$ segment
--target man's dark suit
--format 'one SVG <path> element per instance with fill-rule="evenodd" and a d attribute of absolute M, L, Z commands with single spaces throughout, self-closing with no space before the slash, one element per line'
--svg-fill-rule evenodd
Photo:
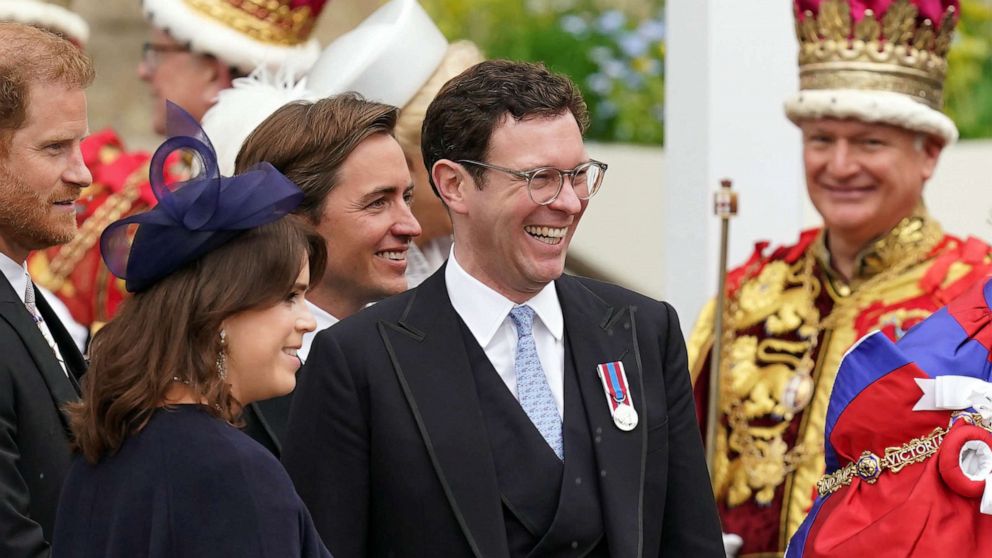
<path fill-rule="evenodd" d="M 7 280 L 0 275 L 0 408 L 0 557 L 21 558 L 47 556 L 63 479 L 71 460 L 67 419 L 59 408 L 79 398 L 77 379 L 85 369 L 83 358 L 59 320 L 37 289 L 36 304 L 59 348 L 72 377 L 67 377 L 37 325 Z"/>
<path fill-rule="evenodd" d="M 443 268 L 417 288 L 386 300 L 319 334 L 303 372 L 292 406 L 283 460 L 329 549 L 339 558 L 366 556 L 517 557 L 506 518 L 527 516 L 513 510 L 496 474 L 500 466 L 491 446 L 493 425 L 480 409 L 481 392 L 472 365 L 482 348 L 465 349 L 465 327 L 448 299 Z M 564 319 L 567 362 L 571 358 L 577 378 L 576 400 L 584 403 L 584 418 L 566 412 L 564 428 L 586 425 L 597 475 L 599 511 L 609 557 L 624 558 L 647 556 L 723 557 L 721 537 L 694 412 L 684 345 L 673 308 L 616 286 L 563 275 L 556 283 Z M 640 420 L 633 432 L 622 432 L 614 424 L 595 368 L 599 363 L 623 360 Z M 520 463 L 524 477 L 537 475 L 530 463 Z M 571 448 L 566 436 L 565 463 L 567 473 Z"/>
<path fill-rule="evenodd" d="M 242 417 L 244 424 L 243 431 L 253 439 L 270 451 L 277 459 L 281 457 L 282 445 L 287 426 L 290 405 L 292 400 L 293 392 L 286 395 L 267 400 L 250 403 L 244 410 Z"/>

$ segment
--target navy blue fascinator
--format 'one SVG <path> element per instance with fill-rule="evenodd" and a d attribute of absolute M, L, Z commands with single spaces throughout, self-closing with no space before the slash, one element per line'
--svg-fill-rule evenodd
<path fill-rule="evenodd" d="M 303 194 L 297 186 L 267 162 L 260 163 L 242 174 L 232 177 L 220 176 L 214 148 L 197 121 L 179 106 L 169 102 L 167 106 L 167 139 L 156 151 L 151 160 L 149 174 L 151 187 L 159 203 L 151 210 L 122 219 L 109 225 L 101 237 L 102 257 L 112 273 L 126 282 L 126 289 L 133 293 L 145 290 L 156 282 L 230 240 L 243 231 L 275 221 L 294 210 L 303 200 Z M 194 153 L 196 176 L 178 183 L 166 184 L 164 172 L 167 157 L 176 150 L 186 150 Z"/>

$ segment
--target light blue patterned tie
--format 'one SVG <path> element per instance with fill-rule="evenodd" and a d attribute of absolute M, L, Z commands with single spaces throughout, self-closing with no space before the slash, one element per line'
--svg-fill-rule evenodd
<path fill-rule="evenodd" d="M 518 339 L 515 360 L 515 367 L 518 398 L 520 405 L 542 436 L 560 459 L 563 459 L 562 421 L 544 371 L 541 365 L 532 333 L 534 310 L 528 306 L 517 306 L 510 311 L 510 317 L 516 328 Z"/>

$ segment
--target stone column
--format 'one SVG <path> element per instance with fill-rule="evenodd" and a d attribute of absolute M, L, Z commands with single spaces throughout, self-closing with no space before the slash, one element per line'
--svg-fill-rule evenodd
<path fill-rule="evenodd" d="M 796 42 L 790 2 L 742 2 L 738 0 L 670 0 L 667 4 L 666 23 L 665 164 L 663 174 L 665 199 L 657 214 L 663 219 L 662 282 L 665 298 L 676 306 L 682 318 L 683 331 L 690 332 L 695 316 L 716 289 L 719 224 L 712 211 L 712 197 L 722 177 L 731 178 L 740 197 L 740 214 L 731 222 L 730 266 L 741 263 L 749 254 L 755 241 L 763 238 L 778 243 L 794 240 L 803 223 L 806 201 L 798 130 L 784 117 L 783 100 L 798 89 Z"/>

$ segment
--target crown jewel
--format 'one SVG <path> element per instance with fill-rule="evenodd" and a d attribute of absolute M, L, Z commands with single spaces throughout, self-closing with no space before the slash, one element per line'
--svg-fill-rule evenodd
<path fill-rule="evenodd" d="M 313 5 L 295 0 L 184 0 L 190 7 L 207 16 L 216 19 L 238 31 L 264 43 L 292 46 L 306 42 L 323 4 L 320 0 Z"/>
<path fill-rule="evenodd" d="M 800 86 L 802 90 L 833 89 L 850 89 L 874 91 L 888 91 L 904 94 L 936 110 L 942 107 L 942 89 L 947 67 L 947 57 L 957 16 L 955 5 L 946 6 L 938 25 L 930 18 L 921 19 L 918 7 L 908 0 L 894 0 L 880 17 L 872 9 L 865 9 L 860 21 L 853 20 L 848 0 L 823 0 L 816 15 L 810 10 L 796 11 L 796 31 L 799 43 Z"/>

